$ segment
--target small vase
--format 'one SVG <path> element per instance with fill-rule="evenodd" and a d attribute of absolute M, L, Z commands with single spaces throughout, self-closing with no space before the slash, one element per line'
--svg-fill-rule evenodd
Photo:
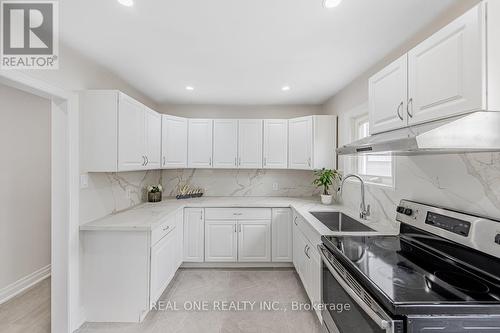
<path fill-rule="evenodd" d="M 321 201 L 323 205 L 330 205 L 332 204 L 333 196 L 331 195 L 323 195 L 322 193 L 321 197 Z"/>
<path fill-rule="evenodd" d="M 162 199 L 162 192 L 155 192 L 153 193 L 149 192 L 148 195 L 148 202 L 160 202 Z"/>

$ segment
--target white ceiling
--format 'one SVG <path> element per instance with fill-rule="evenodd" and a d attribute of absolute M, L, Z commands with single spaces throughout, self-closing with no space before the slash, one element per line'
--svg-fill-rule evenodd
<path fill-rule="evenodd" d="M 237 104 L 315 104 L 322 103 L 434 19 L 456 0 L 346 0 L 337 8 L 328 10 L 322 7 L 322 0 L 136 0 L 132 8 L 122 6 L 115 0 L 61 0 L 61 36 L 64 43 L 108 68 L 158 103 Z M 280 91 L 283 85 L 289 85 L 292 89 L 287 92 Z M 194 91 L 185 91 L 187 85 L 195 87 Z"/>

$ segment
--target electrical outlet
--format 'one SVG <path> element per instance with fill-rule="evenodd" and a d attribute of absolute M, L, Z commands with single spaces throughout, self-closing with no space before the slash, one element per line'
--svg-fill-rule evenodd
<path fill-rule="evenodd" d="M 89 179 L 88 174 L 81 174 L 80 177 L 80 188 L 82 189 L 84 189 L 88 188 L 88 181 Z"/>
<path fill-rule="evenodd" d="M 277 183 L 273 183 L 272 187 L 274 191 L 278 191 L 279 189 L 279 184 Z"/>

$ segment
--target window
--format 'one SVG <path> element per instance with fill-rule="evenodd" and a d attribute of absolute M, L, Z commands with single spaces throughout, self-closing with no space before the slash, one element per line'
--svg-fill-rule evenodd
<path fill-rule="evenodd" d="M 393 159 L 391 155 L 363 155 L 354 157 L 351 163 L 351 169 L 355 173 L 363 177 L 367 182 L 389 186 L 393 186 Z M 353 129 L 352 133 L 353 135 L 352 140 L 354 141 L 369 136 L 369 119 L 367 114 L 360 116 L 353 119 Z"/>

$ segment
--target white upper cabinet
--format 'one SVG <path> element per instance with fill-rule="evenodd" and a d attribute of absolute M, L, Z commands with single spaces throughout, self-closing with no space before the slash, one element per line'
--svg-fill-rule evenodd
<path fill-rule="evenodd" d="M 304 169 L 308 170 L 325 168 L 332 169 L 336 167 L 336 157 L 335 153 L 336 143 L 336 117 L 332 116 L 308 116 L 289 120 L 289 169 Z"/>
<path fill-rule="evenodd" d="M 145 142 L 146 169 L 159 169 L 161 165 L 161 142 L 162 116 L 158 113 L 150 109 L 146 108 L 145 111 L 145 136 L 146 144 Z"/>
<path fill-rule="evenodd" d="M 369 81 L 370 133 L 375 133 L 451 117 L 475 111 L 500 111 L 500 40 L 497 35 L 500 25 L 500 5 L 498 1 L 483 1 L 422 42 L 402 57 L 373 76 Z M 401 115 L 401 104 L 404 110 Z"/>
<path fill-rule="evenodd" d="M 82 123 L 83 166 L 84 172 L 107 172 L 128 171 L 152 169 L 158 169 L 160 165 L 161 135 L 161 115 L 128 96 L 116 90 L 89 90 L 80 93 L 80 103 Z"/>
<path fill-rule="evenodd" d="M 373 76 L 369 80 L 369 102 L 370 130 L 371 134 L 387 131 L 405 126 L 407 122 L 406 104 L 408 99 L 407 96 L 407 56 L 406 54 L 395 61 Z"/>
<path fill-rule="evenodd" d="M 215 119 L 213 122 L 213 168 L 237 168 L 238 164 L 238 121 L 229 119 Z"/>
<path fill-rule="evenodd" d="M 312 169 L 312 144 L 313 139 L 312 132 L 312 117 L 302 117 L 300 118 L 290 119 L 288 123 L 289 125 L 289 168 L 294 169 Z"/>
<path fill-rule="evenodd" d="M 212 168 L 212 143 L 213 121 L 210 119 L 189 119 L 188 126 L 188 168 Z"/>
<path fill-rule="evenodd" d="M 482 27 L 484 19 L 483 6 L 477 6 L 472 9 L 439 31 L 410 51 L 408 55 L 409 98 L 408 105 L 409 124 L 419 123 L 458 114 L 483 109 L 483 72 L 485 57 L 483 46 L 484 31 Z"/>
<path fill-rule="evenodd" d="M 119 94 L 118 131 L 118 171 L 140 170 L 146 167 L 146 156 L 145 113 L 144 106 L 133 99 L 123 94 Z"/>
<path fill-rule="evenodd" d="M 263 168 L 272 169 L 284 169 L 288 167 L 288 120 L 284 119 L 274 119 L 276 120 L 268 119 L 264 120 L 263 153 Z"/>
<path fill-rule="evenodd" d="M 163 115 L 162 120 L 162 168 L 187 168 L 188 134 L 188 120 L 185 118 Z"/>
<path fill-rule="evenodd" d="M 263 141 L 263 124 L 262 120 L 250 119 L 238 120 L 238 168 L 245 168 L 258 169 L 262 168 L 263 152 L 262 153 Z"/>

